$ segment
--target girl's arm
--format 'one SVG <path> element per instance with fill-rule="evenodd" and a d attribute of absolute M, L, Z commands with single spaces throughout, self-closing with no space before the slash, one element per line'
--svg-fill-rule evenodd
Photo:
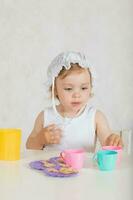
<path fill-rule="evenodd" d="M 123 145 L 121 137 L 117 134 L 113 134 L 110 128 L 107 120 L 105 116 L 101 111 L 97 111 L 96 114 L 96 133 L 102 146 L 106 145 L 121 146 Z"/>
<path fill-rule="evenodd" d="M 58 144 L 60 143 L 61 135 L 61 129 L 54 124 L 52 124 L 44 128 L 44 112 L 42 111 L 37 117 L 35 121 L 34 127 L 32 131 L 27 140 L 26 144 L 26 148 L 31 149 L 42 150 L 46 145 L 53 144 Z"/>
<path fill-rule="evenodd" d="M 26 148 L 29 149 L 41 149 L 39 150 L 43 149 L 45 141 L 44 142 L 44 137 L 42 133 L 43 125 L 44 118 L 43 115 L 44 117 L 44 112 L 42 112 L 44 111 L 40 112 L 35 121 L 34 127 L 32 131 L 27 140 L 26 144 Z"/>

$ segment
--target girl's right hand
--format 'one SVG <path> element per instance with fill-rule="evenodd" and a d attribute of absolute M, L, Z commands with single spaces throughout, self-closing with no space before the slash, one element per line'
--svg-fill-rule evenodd
<path fill-rule="evenodd" d="M 62 131 L 57 125 L 53 124 L 51 125 L 50 125 L 46 127 L 41 130 L 41 134 L 43 134 L 44 142 L 45 145 L 54 144 L 59 144 L 62 136 Z"/>

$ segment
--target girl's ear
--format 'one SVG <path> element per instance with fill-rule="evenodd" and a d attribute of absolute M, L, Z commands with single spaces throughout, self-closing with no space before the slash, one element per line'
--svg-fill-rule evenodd
<path fill-rule="evenodd" d="M 90 95 L 90 97 L 93 97 L 94 95 L 95 94 L 91 92 Z"/>
<path fill-rule="evenodd" d="M 90 97 L 93 97 L 94 95 L 94 93 L 91 87 Z"/>

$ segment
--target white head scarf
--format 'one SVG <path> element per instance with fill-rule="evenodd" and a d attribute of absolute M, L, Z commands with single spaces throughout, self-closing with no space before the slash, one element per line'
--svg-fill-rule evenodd
<path fill-rule="evenodd" d="M 83 53 L 71 51 L 69 51 L 61 53 L 57 56 L 56 56 L 48 67 L 47 74 L 48 79 L 46 84 L 49 89 L 52 85 L 52 104 L 55 111 L 56 112 L 57 112 L 55 104 L 54 86 L 55 79 L 58 75 L 62 69 L 62 67 L 65 67 L 67 71 L 68 70 L 71 68 L 71 63 L 75 64 L 77 63 L 83 68 L 89 68 L 89 69 L 91 73 L 92 80 L 92 84 L 94 87 L 95 76 L 95 72 L 93 68 Z"/>
<path fill-rule="evenodd" d="M 95 78 L 95 73 L 93 68 L 87 59 L 84 54 L 78 52 L 68 51 L 66 52 L 61 53 L 57 56 L 56 56 L 48 67 L 47 74 L 48 78 L 47 83 L 47 85 L 51 86 L 53 82 L 53 79 L 58 76 L 59 72 L 61 71 L 63 66 L 68 70 L 71 68 L 71 63 L 76 64 L 74 63 L 78 63 L 82 68 L 89 68 L 90 71 L 92 76 L 92 82 L 94 82 Z"/>

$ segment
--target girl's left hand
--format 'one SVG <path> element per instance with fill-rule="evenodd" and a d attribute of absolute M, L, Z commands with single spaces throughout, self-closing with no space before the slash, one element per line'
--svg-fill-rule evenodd
<path fill-rule="evenodd" d="M 109 136 L 108 137 L 106 140 L 104 145 L 107 146 L 123 146 L 123 142 L 121 137 L 119 137 L 121 136 L 116 134 L 112 134 Z"/>

